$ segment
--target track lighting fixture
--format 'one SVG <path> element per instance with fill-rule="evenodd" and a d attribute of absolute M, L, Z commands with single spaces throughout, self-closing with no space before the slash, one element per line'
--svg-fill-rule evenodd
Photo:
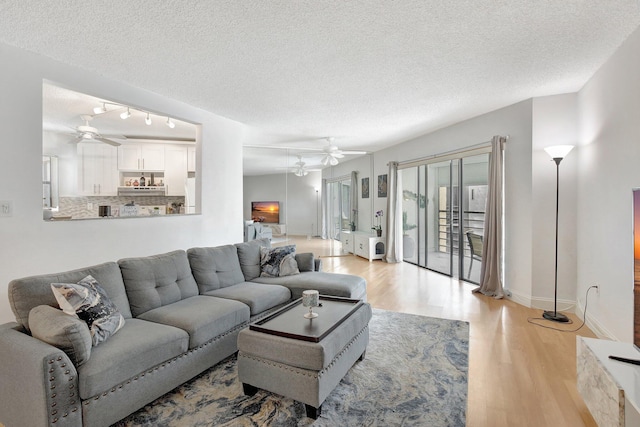
<path fill-rule="evenodd" d="M 100 115 L 109 112 L 109 113 L 121 110 L 120 117 L 123 121 L 131 117 L 131 110 L 137 111 L 145 115 L 144 122 L 146 125 L 151 126 L 153 122 L 151 116 L 151 112 L 134 107 L 113 102 L 105 101 L 101 101 L 101 106 L 93 107 L 93 115 Z M 174 129 L 176 125 L 174 121 L 168 115 L 166 124 L 169 128 Z M 109 105 L 111 109 L 107 110 L 107 105 Z"/>

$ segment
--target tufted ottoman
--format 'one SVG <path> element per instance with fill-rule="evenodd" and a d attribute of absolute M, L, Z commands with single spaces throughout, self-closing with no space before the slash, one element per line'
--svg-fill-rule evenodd
<path fill-rule="evenodd" d="M 246 395 L 252 395 L 262 389 L 288 397 L 305 404 L 307 416 L 314 419 L 319 416 L 322 403 L 358 359 L 363 360 L 369 338 L 368 323 L 372 315 L 370 305 L 360 300 L 324 296 L 320 296 L 321 307 L 313 309 L 320 315 L 313 320 L 302 317 L 308 310 L 297 300 L 266 318 L 251 324 L 249 328 L 241 331 L 238 337 L 238 374 Z"/>

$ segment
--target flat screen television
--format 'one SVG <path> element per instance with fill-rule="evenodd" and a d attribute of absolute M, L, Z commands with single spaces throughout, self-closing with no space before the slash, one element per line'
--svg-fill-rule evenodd
<path fill-rule="evenodd" d="M 279 224 L 279 201 L 256 201 L 251 203 L 251 219 L 255 222 L 259 222 Z"/>

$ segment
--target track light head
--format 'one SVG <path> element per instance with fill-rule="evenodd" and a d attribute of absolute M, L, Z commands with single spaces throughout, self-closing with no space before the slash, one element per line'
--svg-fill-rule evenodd
<path fill-rule="evenodd" d="M 151 125 L 152 123 L 152 121 L 150 117 L 150 115 L 147 111 L 147 115 L 145 119 L 145 124 L 147 125 Z"/>
<path fill-rule="evenodd" d="M 167 117 L 167 120 L 166 125 L 170 128 L 172 129 L 175 128 L 175 124 L 171 119 L 170 117 Z"/>
<path fill-rule="evenodd" d="M 93 111 L 95 115 L 96 114 L 102 114 L 107 112 L 106 105 L 106 103 L 102 103 L 102 106 L 98 107 L 94 107 Z"/>
<path fill-rule="evenodd" d="M 120 114 L 121 119 L 125 120 L 131 116 L 130 109 L 131 108 L 127 107 L 127 111 Z"/>

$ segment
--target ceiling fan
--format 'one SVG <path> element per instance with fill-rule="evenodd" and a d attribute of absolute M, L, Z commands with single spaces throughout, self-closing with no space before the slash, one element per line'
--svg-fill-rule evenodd
<path fill-rule="evenodd" d="M 302 155 L 297 155 L 298 160 L 294 165 L 294 166 L 287 168 L 282 168 L 288 170 L 292 172 L 295 176 L 302 177 L 308 175 L 309 171 L 319 171 L 322 169 L 309 169 L 307 165 L 302 159 Z"/>
<path fill-rule="evenodd" d="M 333 144 L 334 138 L 332 137 L 327 137 L 326 140 L 330 144 L 322 149 L 323 156 L 320 162 L 324 167 L 329 165 L 334 166 L 338 164 L 340 159 L 345 158 L 345 155 L 363 155 L 368 153 L 366 151 L 340 150 L 337 146 Z"/>
<path fill-rule="evenodd" d="M 84 121 L 84 125 L 77 126 L 74 130 L 76 131 L 76 138 L 69 142 L 76 143 L 84 141 L 97 141 L 114 146 L 120 146 L 121 142 L 114 141 L 110 138 L 122 139 L 123 140 L 128 139 L 123 135 L 104 135 L 99 132 L 97 128 L 90 126 L 89 123 L 94 117 L 90 115 L 81 115 L 80 118 Z"/>

